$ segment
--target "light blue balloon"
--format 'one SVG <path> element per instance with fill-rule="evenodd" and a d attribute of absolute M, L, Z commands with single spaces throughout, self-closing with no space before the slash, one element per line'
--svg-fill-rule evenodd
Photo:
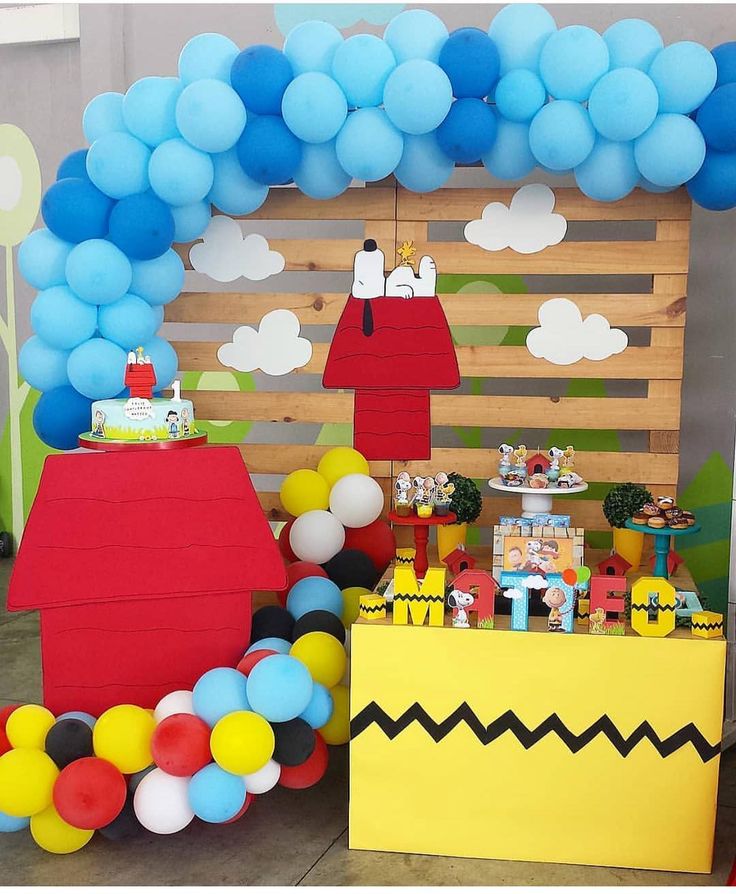
<path fill-rule="evenodd" d="M 246 655 L 261 650 L 272 650 L 285 655 L 289 653 L 292 644 L 286 640 L 276 637 L 266 637 L 251 644 L 244 654 Z"/>
<path fill-rule="evenodd" d="M 497 84 L 495 92 L 495 100 L 498 112 L 508 121 L 517 122 L 529 122 L 544 104 L 547 99 L 547 93 L 543 83 L 535 72 L 525 69 L 515 69 L 504 75 Z"/>
<path fill-rule="evenodd" d="M 565 100 L 558 100 L 545 105 L 535 116 L 531 123 L 529 131 L 529 142 L 532 153 L 539 163 L 556 172 L 568 170 L 582 163 L 592 150 L 595 140 L 595 132 L 587 112 L 579 103 Z"/>
<path fill-rule="evenodd" d="M 423 59 L 413 59 L 399 65 L 388 78 L 384 90 L 384 109 L 392 123 L 400 130 L 407 134 L 418 135 L 429 133 L 437 128 L 448 114 L 452 101 L 452 85 L 446 73 L 436 64 Z"/>
<path fill-rule="evenodd" d="M 190 39 L 181 50 L 178 63 L 179 76 L 184 86 L 200 79 L 213 78 L 229 84 L 231 66 L 241 50 L 229 37 L 215 33 L 203 33 Z"/>
<path fill-rule="evenodd" d="M 642 176 L 658 186 L 671 187 L 685 183 L 697 173 L 704 161 L 706 149 L 704 138 L 696 123 L 687 116 L 667 113 L 658 115 L 651 127 L 634 142 L 634 152 L 637 166 Z"/>
<path fill-rule="evenodd" d="M 621 20 L 615 23 L 603 32 L 603 38 L 609 48 L 610 65 L 611 69 L 622 68 L 635 68 L 646 72 L 657 54 L 663 47 L 663 41 L 657 29 L 649 23 L 641 19 L 632 18 Z"/>
<path fill-rule="evenodd" d="M 309 611 L 318 610 L 325 610 L 341 617 L 343 609 L 343 598 L 341 590 L 330 579 L 319 577 L 307 577 L 296 582 L 288 593 L 286 607 L 296 620 Z"/>
<path fill-rule="evenodd" d="M 103 338 L 93 337 L 72 350 L 68 359 L 67 372 L 71 384 L 79 393 L 92 400 L 101 400 L 115 397 L 123 389 L 127 352 L 116 344 Z"/>
<path fill-rule="evenodd" d="M 193 82 L 184 88 L 176 104 L 176 124 L 185 140 L 197 149 L 210 153 L 224 152 L 233 147 L 242 133 L 246 123 L 246 111 L 241 99 L 232 87 L 217 79 L 205 79 Z"/>
<path fill-rule="evenodd" d="M 185 271 L 183 263 L 179 255 L 172 249 L 168 249 L 164 254 L 151 260 L 135 261 L 131 262 L 132 272 L 130 291 L 142 298 L 152 305 L 164 305 L 176 298 L 183 288 L 185 277 Z"/>
<path fill-rule="evenodd" d="M 261 660 L 252 668 L 247 680 L 247 696 L 253 710 L 260 714 L 270 722 L 285 722 L 296 718 L 306 709 L 312 699 L 313 683 L 311 675 L 305 664 L 290 655 L 279 654 L 268 656 Z"/>
<path fill-rule="evenodd" d="M 91 239 L 83 242 L 74 247 L 68 257 L 66 264 L 66 276 L 69 286 L 80 299 L 91 304 L 103 305 L 115 302 L 126 293 L 131 283 L 132 271 L 130 262 L 125 254 L 109 241 L 102 239 Z"/>
<path fill-rule="evenodd" d="M 82 125 L 86 140 L 91 144 L 103 135 L 114 132 L 126 132 L 126 127 L 123 116 L 123 94 L 115 92 L 106 92 L 94 97 L 87 105 L 83 114 Z"/>
<path fill-rule="evenodd" d="M 408 135 L 404 137 L 404 147 L 401 159 L 394 173 L 401 185 L 412 191 L 421 193 L 433 191 L 443 186 L 451 177 L 455 167 L 454 163 L 440 148 L 434 133 L 416 136 Z"/>
<path fill-rule="evenodd" d="M 114 199 L 118 199 L 146 191 L 149 187 L 148 166 L 151 155 L 147 146 L 130 133 L 115 133 L 104 134 L 92 143 L 86 157 L 86 166 L 88 175 L 93 184 L 102 192 Z"/>
<path fill-rule="evenodd" d="M 380 180 L 392 173 L 400 161 L 403 150 L 403 136 L 392 124 L 383 110 L 372 108 L 358 110 L 351 112 L 336 139 L 336 153 L 341 166 L 349 174 L 356 179 L 366 181 Z"/>
<path fill-rule="evenodd" d="M 662 194 L 673 191 L 679 188 L 678 186 L 666 187 L 657 186 L 644 178 L 640 177 L 638 184 L 639 187 L 649 192 L 656 194 Z"/>
<path fill-rule="evenodd" d="M 390 22 L 386 28 L 383 37 L 393 53 L 397 63 L 397 65 L 412 59 L 424 59 L 437 63 L 441 50 L 449 35 L 447 28 L 440 18 L 427 10 L 412 9 L 403 11 Z"/>
<path fill-rule="evenodd" d="M 397 65 L 394 56 L 387 43 L 375 35 L 367 34 L 359 34 L 348 38 L 337 47 L 332 63 L 331 73 L 344 92 L 350 108 L 371 107 L 380 105 L 383 98 L 383 91 L 387 78 Z"/>
<path fill-rule="evenodd" d="M 295 136 L 307 143 L 317 144 L 332 140 L 341 128 L 347 115 L 347 102 L 344 94 L 334 79 L 320 72 L 307 72 L 295 78 L 287 87 L 282 100 L 282 115 L 286 124 Z"/>
<path fill-rule="evenodd" d="M 585 26 L 573 25 L 564 28 L 552 35 L 545 44 L 540 55 L 539 66 L 540 75 L 549 94 L 558 99 L 573 100 L 580 102 L 587 100 L 593 87 L 600 77 L 609 70 L 609 55 L 607 45 L 601 36 L 594 30 Z"/>
<path fill-rule="evenodd" d="M 35 334 L 25 342 L 20 350 L 18 358 L 20 374 L 29 385 L 39 391 L 43 392 L 69 384 L 67 372 L 67 362 L 70 352 L 57 349 L 48 345 Z"/>
<path fill-rule="evenodd" d="M 164 321 L 165 314 L 164 307 L 160 305 L 151 305 L 152 309 L 156 322 L 156 327 L 154 331 L 156 333 L 160 328 Z"/>
<path fill-rule="evenodd" d="M 20 831 L 29 827 L 30 823 L 30 817 L 15 817 L 0 811 L 0 833 L 10 833 Z"/>
<path fill-rule="evenodd" d="M 536 161 L 529 144 L 529 125 L 521 122 L 509 121 L 498 115 L 496 138 L 492 147 L 481 159 L 487 170 L 494 176 L 503 180 L 515 180 L 524 177 L 534 169 Z"/>
<path fill-rule="evenodd" d="M 181 81 L 177 78 L 169 77 L 145 77 L 132 84 L 125 94 L 122 110 L 124 122 L 131 133 L 150 147 L 154 147 L 167 140 L 179 136 L 175 118 L 176 104 L 182 89 Z"/>
<path fill-rule="evenodd" d="M 294 175 L 294 182 L 301 192 L 314 199 L 329 199 L 338 196 L 348 188 L 352 178 L 342 169 L 337 158 L 334 140 L 320 144 L 305 144 L 302 148 L 301 161 Z"/>
<path fill-rule="evenodd" d="M 195 148 L 179 137 L 158 145 L 151 155 L 149 166 L 150 185 L 157 196 L 165 202 L 174 206 L 187 205 L 203 200 L 212 188 L 214 173 L 213 162 L 209 155 Z"/>
<path fill-rule="evenodd" d="M 133 350 L 153 337 L 158 327 L 158 318 L 150 304 L 134 294 L 127 294 L 114 303 L 101 307 L 98 312 L 98 328 L 101 335 L 127 351 Z"/>
<path fill-rule="evenodd" d="M 715 86 L 717 77 L 717 67 L 713 55 L 701 44 L 690 41 L 682 41 L 667 46 L 658 53 L 651 64 L 648 73 L 655 85 L 659 95 L 659 113 L 676 113 L 687 114 L 693 111 L 704 102 Z"/>
<path fill-rule="evenodd" d="M 291 30 L 287 36 L 283 46 L 283 51 L 290 63 L 295 77 L 306 72 L 317 71 L 330 75 L 334 55 L 343 38 L 339 30 L 333 25 L 323 21 L 307 21 L 298 25 Z"/>
<path fill-rule="evenodd" d="M 205 822 L 214 823 L 224 823 L 234 818 L 243 807 L 246 797 L 246 784 L 242 777 L 230 773 L 224 770 L 215 763 L 210 763 L 193 775 L 189 783 L 188 790 L 189 804 L 195 815 Z"/>
<path fill-rule="evenodd" d="M 174 349 L 169 342 L 162 338 L 155 336 L 144 344 L 144 355 L 150 356 L 155 367 L 157 382 L 153 389 L 154 393 L 159 392 L 170 386 L 176 376 L 178 368 L 178 357 Z"/>
<path fill-rule="evenodd" d="M 39 291 L 55 285 L 63 285 L 66 281 L 65 267 L 67 258 L 74 245 L 60 239 L 45 227 L 30 233 L 19 246 L 17 256 L 18 267 L 25 280 Z"/>
<path fill-rule="evenodd" d="M 91 728 L 94 728 L 97 719 L 92 715 L 86 712 L 78 711 L 70 711 L 60 715 L 57 718 L 57 722 L 64 719 L 75 719 L 80 720 L 85 723 Z"/>
<path fill-rule="evenodd" d="M 218 667 L 208 671 L 199 678 L 193 688 L 193 712 L 212 727 L 224 716 L 235 711 L 250 710 L 250 705 L 246 692 L 246 677 L 234 668 Z"/>
<path fill-rule="evenodd" d="M 640 70 L 632 68 L 619 68 L 605 74 L 594 87 L 591 93 L 588 105 L 588 109 L 592 123 L 597 131 L 608 140 L 629 141 L 641 135 L 653 122 L 657 114 L 659 100 L 657 90 L 650 78 Z"/>
<path fill-rule="evenodd" d="M 174 241 L 178 243 L 193 241 L 201 236 L 206 229 L 211 219 L 211 209 L 209 201 L 205 200 L 188 205 L 175 207 L 171 209 L 175 224 Z"/>
<path fill-rule="evenodd" d="M 639 180 L 639 173 L 634 156 L 633 142 L 610 141 L 599 136 L 592 151 L 586 160 L 575 169 L 575 179 L 582 192 L 591 199 L 605 202 L 616 201 L 625 197 L 636 187 Z"/>
<path fill-rule="evenodd" d="M 38 293 L 31 307 L 31 323 L 33 330 L 45 343 L 51 347 L 63 350 L 71 350 L 93 336 L 97 322 L 97 307 L 82 301 L 66 286 L 54 286 Z"/>
<path fill-rule="evenodd" d="M 306 708 L 299 716 L 309 724 L 314 729 L 319 729 L 325 725 L 331 718 L 334 708 L 334 703 L 333 698 L 330 692 L 324 685 L 314 682 L 313 687 L 312 696 L 309 703 Z"/>
<path fill-rule="evenodd" d="M 494 17 L 488 31 L 489 35 L 494 42 L 499 53 L 500 63 L 500 72 L 502 76 L 514 69 L 522 68 L 537 72 L 541 50 L 548 38 L 555 32 L 557 27 L 553 16 L 540 4 L 516 4 L 512 3 L 502 8 Z"/>
<path fill-rule="evenodd" d="M 258 209 L 266 201 L 270 187 L 255 181 L 245 174 L 239 162 L 236 150 L 233 149 L 213 156 L 214 174 L 213 184 L 207 199 L 211 203 L 224 213 L 232 215 L 247 215 Z"/>

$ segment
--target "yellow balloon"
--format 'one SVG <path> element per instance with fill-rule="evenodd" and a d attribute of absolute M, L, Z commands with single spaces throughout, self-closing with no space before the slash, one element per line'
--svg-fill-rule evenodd
<path fill-rule="evenodd" d="M 343 611 L 341 620 L 344 626 L 348 628 L 356 621 L 359 615 L 359 609 L 360 597 L 363 595 L 369 595 L 373 592 L 367 588 L 359 587 L 350 587 L 342 590 L 343 597 Z"/>
<path fill-rule="evenodd" d="M 291 647 L 289 654 L 298 659 L 307 666 L 314 681 L 320 683 L 329 689 L 337 685 L 344 675 L 347 660 L 344 648 L 339 640 L 327 633 L 320 631 L 314 631 L 305 634 L 298 638 Z"/>
<path fill-rule="evenodd" d="M 57 766 L 45 752 L 35 749 L 20 748 L 11 750 L 0 756 L 0 811 L 13 816 L 25 817 L 34 815 L 44 810 L 52 803 L 53 787 L 59 772 Z"/>
<path fill-rule="evenodd" d="M 6 727 L 6 734 L 13 748 L 39 749 L 44 750 L 46 735 L 55 722 L 55 717 L 48 709 L 36 704 L 27 704 L 16 708 L 9 716 Z"/>
<path fill-rule="evenodd" d="M 118 705 L 107 710 L 98 718 L 93 730 L 93 746 L 96 756 L 106 759 L 116 766 L 122 773 L 131 774 L 144 769 L 153 763 L 150 745 L 156 722 L 148 710 L 134 705 Z"/>
<path fill-rule="evenodd" d="M 311 469 L 300 469 L 289 474 L 282 483 L 280 491 L 280 498 L 284 509 L 291 515 L 297 517 L 311 510 L 326 510 L 329 505 L 329 485 L 322 475 Z"/>
<path fill-rule="evenodd" d="M 329 721 L 319 731 L 328 745 L 339 745 L 346 744 L 349 740 L 349 691 L 346 685 L 338 685 L 331 689 L 331 693 L 333 700 L 333 713 Z"/>
<path fill-rule="evenodd" d="M 369 475 L 369 464 L 363 455 L 354 448 L 343 446 L 332 448 L 323 455 L 318 464 L 317 471 L 328 483 L 331 488 L 340 478 L 347 475 L 357 473 Z"/>
<path fill-rule="evenodd" d="M 58 854 L 68 854 L 79 850 L 87 844 L 94 834 L 94 830 L 83 830 L 70 825 L 61 818 L 53 805 L 31 818 L 30 825 L 31 835 L 38 846 L 51 853 Z"/>
<path fill-rule="evenodd" d="M 222 717 L 215 725 L 211 732 L 210 744 L 212 755 L 216 763 L 223 769 L 236 775 L 246 775 L 254 773 L 261 769 L 273 755 L 275 744 L 274 732 L 270 725 L 262 716 L 251 711 L 236 711 Z"/>

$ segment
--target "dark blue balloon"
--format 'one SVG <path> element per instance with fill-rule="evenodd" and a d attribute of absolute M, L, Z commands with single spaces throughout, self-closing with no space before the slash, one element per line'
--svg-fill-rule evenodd
<path fill-rule="evenodd" d="M 69 177 L 56 181 L 46 192 L 41 203 L 41 213 L 48 229 L 61 239 L 74 243 L 96 238 L 104 238 L 107 234 L 110 213 L 115 203 L 94 186 L 88 179 L 79 177 Z"/>
<path fill-rule="evenodd" d="M 33 414 L 33 424 L 38 437 L 49 446 L 59 450 L 71 450 L 78 446 L 77 437 L 90 429 L 92 401 L 82 395 L 70 386 L 63 386 L 43 393 L 35 406 Z"/>
<path fill-rule="evenodd" d="M 686 185 L 691 198 L 698 204 L 708 210 L 715 211 L 727 210 L 736 207 L 736 152 L 724 153 L 708 149 L 704 162 L 698 172 Z"/>
<path fill-rule="evenodd" d="M 250 178 L 261 184 L 272 185 L 284 184 L 292 179 L 301 161 L 301 143 L 291 132 L 280 116 L 264 115 L 249 120 L 237 145 L 237 154 L 241 167 Z"/>
<path fill-rule="evenodd" d="M 437 141 L 445 154 L 458 163 L 470 164 L 478 161 L 493 145 L 496 137 L 497 125 L 496 118 L 491 107 L 481 99 L 473 98 L 463 98 L 454 102 L 446 118 L 436 130 Z"/>
<path fill-rule="evenodd" d="M 499 76 L 500 62 L 497 48 L 487 33 L 477 28 L 465 27 L 452 32 L 440 52 L 439 65 L 446 73 L 452 85 L 454 96 L 458 98 L 476 97 L 481 98 L 490 94 Z"/>
<path fill-rule="evenodd" d="M 234 60 L 231 70 L 231 84 L 242 100 L 248 112 L 254 112 L 260 115 L 279 115 L 281 111 L 281 103 L 286 88 L 293 78 L 292 66 L 288 59 L 281 51 L 266 45 L 254 45 L 242 51 Z"/>
<path fill-rule="evenodd" d="M 60 163 L 57 170 L 56 180 L 73 177 L 76 178 L 89 179 L 86 168 L 87 149 L 79 149 L 67 155 Z"/>
<path fill-rule="evenodd" d="M 715 47 L 711 52 L 716 62 L 717 70 L 717 76 L 716 87 L 721 86 L 725 84 L 736 83 L 736 41 L 730 41 Z"/>
<path fill-rule="evenodd" d="M 705 101 L 698 111 L 695 119 L 702 132 L 708 147 L 723 152 L 730 152 L 736 150 L 736 83 L 729 83 L 715 89 Z"/>
<path fill-rule="evenodd" d="M 169 248 L 174 239 L 175 223 L 169 206 L 149 192 L 126 197 L 119 201 L 110 216 L 110 240 L 130 258 L 136 260 L 148 260 L 159 257 Z"/>

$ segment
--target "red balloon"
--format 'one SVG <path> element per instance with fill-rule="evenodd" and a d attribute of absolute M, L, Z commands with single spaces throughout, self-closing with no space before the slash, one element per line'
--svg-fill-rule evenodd
<path fill-rule="evenodd" d="M 3 707 L 0 711 L 0 755 L 12 749 L 12 745 L 8 739 L 5 731 L 7 722 L 9 717 L 17 707 L 21 706 L 18 704 L 14 704 Z"/>
<path fill-rule="evenodd" d="M 296 554 L 292 551 L 289 539 L 290 532 L 295 520 L 294 518 L 291 518 L 284 526 L 281 530 L 278 537 L 278 543 L 282 556 L 289 562 L 294 562 L 298 560 Z"/>
<path fill-rule="evenodd" d="M 247 676 L 259 661 L 268 656 L 278 654 L 275 650 L 265 649 L 259 649 L 245 655 L 238 664 L 236 669 L 241 673 Z"/>
<path fill-rule="evenodd" d="M 156 765 L 170 775 L 180 777 L 191 776 L 212 761 L 210 746 L 211 729 L 202 719 L 194 715 L 182 713 L 171 715 L 158 724 L 154 731 L 151 742 L 151 752 Z"/>
<path fill-rule="evenodd" d="M 240 819 L 246 812 L 252 803 L 255 799 L 255 795 L 251 793 L 247 793 L 245 801 L 240 811 L 233 817 L 229 820 L 226 821 L 222 824 L 228 824 L 233 823 Z"/>
<path fill-rule="evenodd" d="M 394 532 L 388 523 L 381 519 L 378 519 L 363 528 L 346 528 L 346 533 L 344 549 L 357 549 L 369 556 L 376 568 L 377 572 L 382 575 L 394 558 L 396 551 L 396 542 Z"/>
<path fill-rule="evenodd" d="M 301 560 L 290 563 L 286 568 L 287 576 L 287 584 L 286 588 L 278 593 L 279 601 L 285 606 L 288 593 L 295 583 L 306 577 L 314 576 L 328 578 L 327 574 L 321 566 L 311 562 Z"/>
<path fill-rule="evenodd" d="M 320 733 L 315 731 L 315 747 L 309 758 L 301 764 L 296 766 L 291 766 L 282 765 L 279 785 L 291 789 L 304 789 L 315 785 L 324 775 L 327 768 L 329 756 L 327 746 Z"/>
<path fill-rule="evenodd" d="M 562 578 L 565 583 L 573 587 L 577 582 L 577 573 L 576 569 L 572 568 L 568 568 L 563 570 L 562 574 Z"/>
<path fill-rule="evenodd" d="M 99 829 L 114 821 L 122 810 L 126 800 L 127 788 L 123 774 L 109 761 L 96 757 L 84 757 L 70 763 L 61 771 L 55 782 L 53 792 L 53 802 L 59 814 L 64 821 L 79 829 Z"/>

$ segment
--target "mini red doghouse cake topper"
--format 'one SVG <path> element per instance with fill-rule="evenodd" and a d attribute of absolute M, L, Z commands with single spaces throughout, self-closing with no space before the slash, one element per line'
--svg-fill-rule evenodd
<path fill-rule="evenodd" d="M 354 446 L 369 460 L 410 459 L 430 459 L 431 450 L 430 389 L 450 390 L 459 387 L 460 377 L 453 341 L 442 306 L 436 294 L 436 268 L 432 258 L 425 256 L 420 259 L 418 276 L 411 265 L 413 246 L 406 242 L 398 252 L 404 261 L 385 278 L 383 253 L 371 238 L 355 256 L 352 290 L 337 326 L 329 351 L 323 378 L 324 388 L 352 388 L 355 392 L 354 415 Z"/>
<path fill-rule="evenodd" d="M 144 356 L 144 348 L 139 346 L 135 352 L 131 351 L 128 354 L 124 382 L 125 387 L 130 388 L 130 397 L 151 400 L 153 395 L 153 388 L 156 384 L 156 378 L 154 366 L 149 356 Z"/>

